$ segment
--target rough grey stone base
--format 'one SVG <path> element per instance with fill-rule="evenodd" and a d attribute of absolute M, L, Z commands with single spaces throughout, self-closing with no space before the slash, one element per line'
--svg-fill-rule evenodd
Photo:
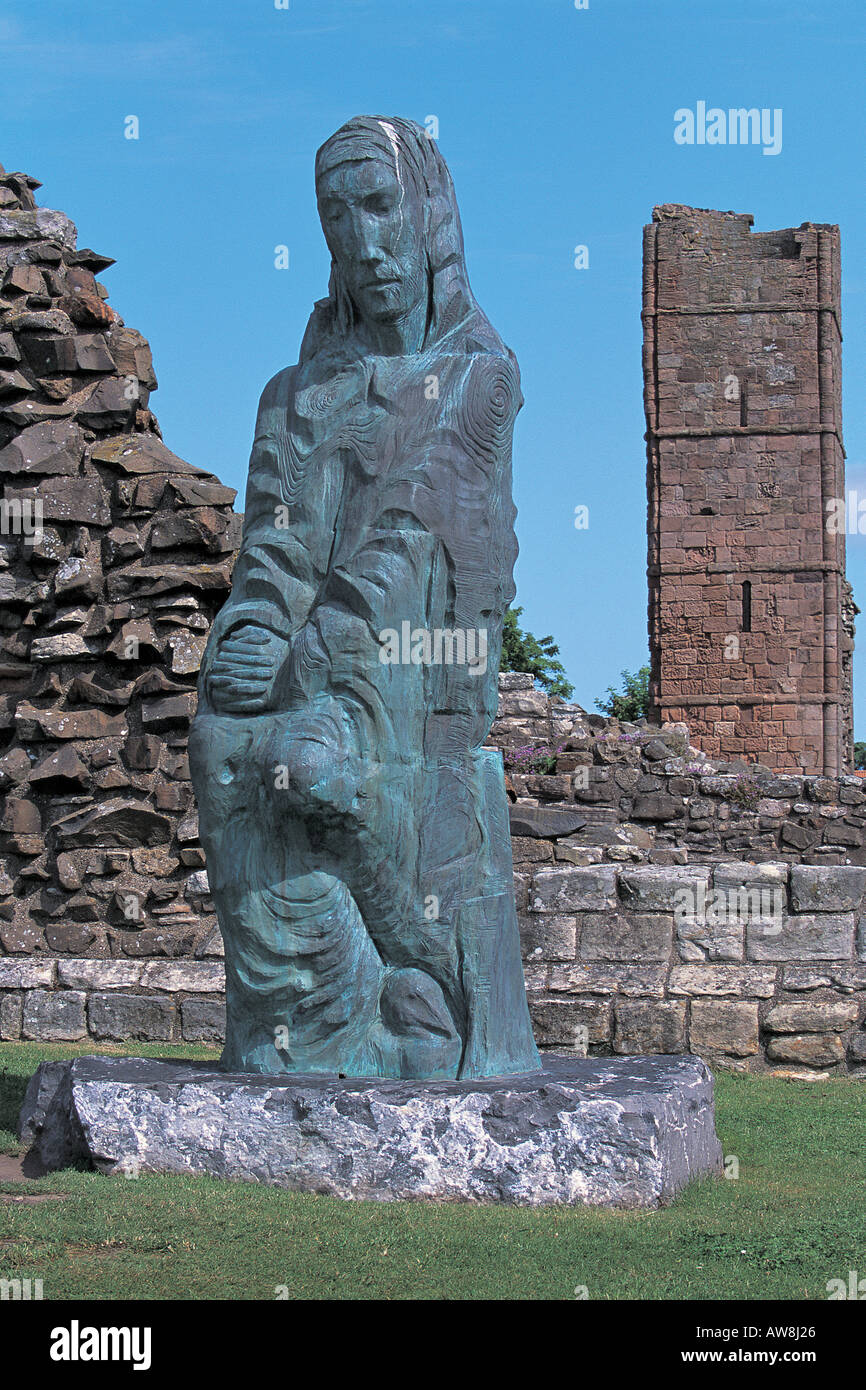
<path fill-rule="evenodd" d="M 43 1064 L 31 1080 L 21 1113 L 20 1130 L 36 1160 L 49 1170 L 87 1159 L 101 1172 L 187 1173 L 263 1182 L 295 1190 L 377 1200 L 415 1199 L 487 1201 L 530 1205 L 573 1204 L 650 1208 L 668 1201 L 694 1176 L 722 1171 L 722 1151 L 714 1129 L 713 1080 L 706 1066 L 696 1057 L 576 1058 L 547 1054 L 543 1070 L 523 1076 L 461 1082 L 382 1081 L 306 1075 L 280 1078 L 222 1073 L 210 1066 L 143 1059 L 92 1057 Z"/>

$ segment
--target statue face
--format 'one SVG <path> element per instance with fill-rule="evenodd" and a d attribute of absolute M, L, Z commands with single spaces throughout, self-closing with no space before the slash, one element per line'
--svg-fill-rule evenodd
<path fill-rule="evenodd" d="M 337 166 L 321 175 L 317 192 L 319 212 L 326 241 L 359 314 L 376 325 L 394 323 L 408 316 L 427 295 L 427 280 L 423 252 L 423 213 L 417 199 L 398 181 L 394 169 L 380 160 L 367 159 Z"/>

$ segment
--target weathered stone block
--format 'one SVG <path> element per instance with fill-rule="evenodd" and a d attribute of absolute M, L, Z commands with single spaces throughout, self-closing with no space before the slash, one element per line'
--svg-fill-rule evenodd
<path fill-rule="evenodd" d="M 36 803 L 28 799 L 19 796 L 7 798 L 0 821 L 0 830 L 9 834 L 18 836 L 39 835 L 42 828 L 40 812 Z"/>
<path fill-rule="evenodd" d="M 816 914 L 797 913 L 784 918 L 780 930 L 758 923 L 748 923 L 746 927 L 746 953 L 749 960 L 760 961 L 846 960 L 852 958 L 854 947 L 855 917 L 853 913 L 838 913 L 823 912 Z"/>
<path fill-rule="evenodd" d="M 758 998 L 771 998 L 775 992 L 776 970 L 771 967 L 742 966 L 717 964 L 703 966 L 693 965 L 674 966 L 670 973 L 669 993 L 673 995 L 742 996 Z"/>
<path fill-rule="evenodd" d="M 832 988 L 844 993 L 866 990 L 866 965 L 857 965 L 834 964 L 822 966 L 808 966 L 788 965 L 783 969 L 783 988 L 788 991 L 809 991 L 821 988 Z"/>
<path fill-rule="evenodd" d="M 729 861 L 715 865 L 713 872 L 713 888 L 731 889 L 741 887 L 776 890 L 786 890 L 789 878 L 790 866 L 783 862 L 739 862 Z"/>
<path fill-rule="evenodd" d="M 25 994 L 22 1024 L 22 1036 L 27 1039 L 46 1041 L 76 1041 L 86 1036 L 85 1009 L 85 993 L 77 991 L 55 991 L 32 990 Z"/>
<path fill-rule="evenodd" d="M 721 1173 L 722 1151 L 714 1131 L 711 1074 L 697 1058 L 577 1058 L 546 1055 L 540 1071 L 520 1076 L 459 1082 L 340 1080 L 331 1077 L 228 1075 L 202 1065 L 119 1058 L 80 1058 L 47 1080 L 42 1068 L 30 1086 L 19 1124 L 23 1134 L 33 1135 L 35 1153 L 49 1170 L 84 1159 L 105 1173 L 148 1172 L 208 1174 L 351 1198 L 460 1200 L 537 1206 L 553 1204 L 650 1207 L 666 1202 L 687 1182 L 704 1172 Z"/>
<path fill-rule="evenodd" d="M 568 915 L 529 913 L 518 913 L 518 919 L 521 941 L 521 948 L 524 959 L 532 957 L 549 961 L 574 961 L 576 952 L 578 915 Z"/>
<path fill-rule="evenodd" d="M 791 869 L 791 905 L 796 912 L 815 913 L 821 912 L 836 913 L 852 911 L 859 908 L 866 886 L 866 867 L 844 866 L 812 866 L 794 865 Z"/>
<path fill-rule="evenodd" d="M 619 874 L 619 892 L 623 904 L 632 910 L 646 912 L 661 911 L 672 912 L 682 901 L 681 895 L 684 891 L 691 893 L 697 892 L 700 885 L 707 886 L 710 878 L 710 869 L 687 866 L 666 868 L 648 866 L 622 869 Z"/>
<path fill-rule="evenodd" d="M 763 794 L 768 797 L 775 798 L 786 798 L 795 799 L 801 797 L 803 793 L 804 778 L 795 776 L 783 775 L 769 776 L 765 774 L 760 777 L 760 787 Z"/>
<path fill-rule="evenodd" d="M 142 967 L 140 963 L 122 960 L 80 959 L 61 959 L 57 961 L 58 980 L 64 987 L 75 989 L 81 989 L 86 991 L 129 988 L 139 984 Z"/>
<path fill-rule="evenodd" d="M 124 737 L 128 731 L 124 715 L 111 716 L 98 709 L 65 710 L 57 709 L 38 709 L 25 701 L 18 706 L 15 713 L 15 722 L 22 738 L 29 741 L 33 739 L 62 740 L 70 739 L 83 740 Z"/>
<path fill-rule="evenodd" d="M 141 971 L 141 987 L 164 990 L 168 992 L 217 993 L 225 990 L 225 970 L 223 965 L 215 962 L 199 961 L 154 961 L 143 964 Z"/>
<path fill-rule="evenodd" d="M 796 1063 L 813 1067 L 823 1067 L 837 1064 L 845 1059 L 845 1049 L 843 1041 L 834 1033 L 827 1034 L 783 1035 L 774 1037 L 767 1043 L 767 1058 L 772 1061 Z"/>
<path fill-rule="evenodd" d="M 226 1023 L 225 1012 L 225 1003 L 196 999 L 183 1001 L 181 1007 L 182 1035 L 185 1041 L 223 1043 L 225 1036 Z"/>
<path fill-rule="evenodd" d="M 55 521 L 67 524 L 78 524 L 103 528 L 111 525 L 111 513 L 108 494 L 99 477 L 57 476 L 39 483 L 35 488 L 14 487 L 6 490 L 6 498 L 32 498 L 41 504 L 43 520 L 47 522 Z"/>
<path fill-rule="evenodd" d="M 564 1047 L 578 1055 L 586 1055 L 589 1044 L 603 1044 L 610 1039 L 610 1020 L 611 1010 L 609 1002 L 598 1000 L 541 1000 L 530 998 L 530 1011 L 536 1043 L 542 1047 Z"/>
<path fill-rule="evenodd" d="M 759 1048 L 758 1004 L 746 1001 L 734 1002 L 697 999 L 691 1004 L 690 1041 L 691 1050 L 696 1053 L 717 1053 L 740 1057 L 758 1054 Z"/>
<path fill-rule="evenodd" d="M 641 820 L 663 822 L 683 818 L 685 814 L 685 806 L 682 798 L 676 797 L 664 792 L 639 794 L 635 799 L 632 814 L 633 820 Z"/>
<path fill-rule="evenodd" d="M 74 251 L 77 237 L 76 225 L 60 211 L 40 207 L 32 210 L 7 210 L 0 214 L 0 239 L 24 240 L 24 241 L 48 239 Z"/>
<path fill-rule="evenodd" d="M 805 826 L 793 821 L 786 821 L 783 825 L 781 831 L 781 839 L 783 844 L 798 850 L 805 850 L 818 842 L 818 832 L 812 828 Z"/>
<path fill-rule="evenodd" d="M 157 768 L 161 750 L 163 746 L 162 740 L 154 735 L 139 735 L 130 738 L 124 748 L 124 754 L 129 767 L 142 770 L 153 770 Z"/>
<path fill-rule="evenodd" d="M 500 694 L 497 712 L 497 718 L 513 716 L 527 716 L 542 717 L 547 714 L 548 701 L 544 692 L 530 689 L 506 692 Z"/>
<path fill-rule="evenodd" d="M 143 702 L 141 714 L 142 724 L 146 731 L 165 730 L 180 725 L 186 725 L 191 722 L 196 709 L 196 696 L 194 691 L 180 695 L 176 695 L 156 700 Z"/>
<path fill-rule="evenodd" d="M 616 907 L 616 868 L 612 865 L 580 867 L 574 866 L 540 869 L 535 873 L 530 891 L 530 911 L 568 913 L 606 909 Z"/>
<path fill-rule="evenodd" d="M 714 961 L 736 962 L 744 959 L 744 928 L 738 920 L 724 920 L 717 924 L 699 920 L 681 919 L 678 915 L 675 919 L 677 953 L 681 961 L 689 962 Z"/>
<path fill-rule="evenodd" d="M 23 1012 L 23 1000 L 21 995 L 16 993 L 5 993 L 0 996 L 0 1040 L 13 1041 L 20 1039 L 21 1035 Z"/>
<path fill-rule="evenodd" d="M 667 965 L 596 964 L 578 962 L 572 965 L 554 965 L 550 970 L 549 991 L 582 994 L 597 994 L 605 996 L 621 994 L 626 997 L 650 997 L 659 998 L 663 997 Z"/>
<path fill-rule="evenodd" d="M 55 982 L 56 966 L 54 960 L 19 960 L 0 957 L 0 989 L 37 989 L 41 987 L 51 987 Z"/>
<path fill-rule="evenodd" d="M 860 1012 L 860 1005 L 853 1001 L 840 1000 L 836 1001 L 817 1001 L 782 1003 L 771 1009 L 764 1020 L 764 1028 L 771 1033 L 795 1033 L 844 1031 L 857 1022 Z"/>
<path fill-rule="evenodd" d="M 20 1113 L 17 1129 L 18 1137 L 29 1146 L 37 1143 L 43 1127 L 46 1115 L 67 1075 L 69 1062 L 61 1060 L 42 1062 L 29 1081 Z"/>
<path fill-rule="evenodd" d="M 685 1032 L 686 1004 L 673 1001 L 653 1002 L 631 1001 L 618 1001 L 614 1008 L 615 1028 L 613 1051 L 619 1054 L 633 1055 L 684 1052 L 686 1048 Z"/>
<path fill-rule="evenodd" d="M 90 1033 L 94 1038 L 119 1041 L 134 1038 L 149 1041 L 166 1041 L 174 1036 L 176 1009 L 174 1001 L 167 997 L 157 996 L 94 993 L 88 999 L 88 1017 Z"/>
<path fill-rule="evenodd" d="M 588 961 L 629 962 L 640 963 L 669 961 L 673 934 L 673 918 L 666 913 L 628 913 L 583 914 L 579 950 L 580 959 Z"/>
<path fill-rule="evenodd" d="M 172 823 L 167 816 L 158 813 L 145 803 L 119 796 L 86 808 L 61 819 L 57 824 L 58 840 L 66 847 L 137 847 L 165 843 L 171 839 Z"/>

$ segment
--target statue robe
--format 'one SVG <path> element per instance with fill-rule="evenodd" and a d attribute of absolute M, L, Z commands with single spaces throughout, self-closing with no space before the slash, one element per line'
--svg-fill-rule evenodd
<path fill-rule="evenodd" d="M 527 1010 L 513 898 L 511 853 L 501 754 L 481 748 L 496 711 L 503 614 L 514 593 L 512 571 L 516 552 L 511 495 L 511 433 L 521 397 L 514 358 L 452 334 L 411 357 L 361 357 L 316 380 L 316 366 L 289 368 L 272 378 L 261 399 L 250 466 L 243 538 L 230 597 L 215 622 L 203 667 L 191 752 L 209 875 L 226 945 L 228 1021 L 224 1063 L 238 1070 L 339 1072 L 348 1075 L 484 1076 L 531 1070 L 539 1066 Z M 247 623 L 271 631 L 290 644 L 265 714 L 221 714 L 211 703 L 208 676 L 221 639 Z M 401 661 L 384 661 L 382 634 L 446 633 L 487 633 L 487 666 L 414 660 L 401 642 Z"/>

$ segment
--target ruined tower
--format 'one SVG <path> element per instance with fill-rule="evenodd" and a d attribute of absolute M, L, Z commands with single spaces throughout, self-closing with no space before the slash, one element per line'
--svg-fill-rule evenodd
<path fill-rule="evenodd" d="M 845 497 L 841 422 L 840 244 L 838 227 L 814 224 L 756 235 L 749 215 L 664 204 L 644 231 L 643 333 L 648 466 L 648 562 L 652 716 L 688 722 L 695 743 L 712 756 L 736 758 L 832 776 L 851 769 L 853 600 L 845 575 L 845 536 L 835 500 Z"/>

